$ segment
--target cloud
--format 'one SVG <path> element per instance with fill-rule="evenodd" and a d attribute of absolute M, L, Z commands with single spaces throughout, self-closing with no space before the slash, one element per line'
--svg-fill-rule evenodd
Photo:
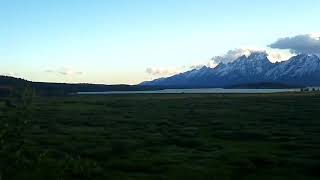
<path fill-rule="evenodd" d="M 209 60 L 204 61 L 201 63 L 194 64 L 181 66 L 182 67 L 170 68 L 152 68 L 150 67 L 146 69 L 146 73 L 153 76 L 162 77 L 167 77 L 194 69 L 199 69 L 205 66 L 208 67 L 212 68 L 216 67 L 219 63 L 229 63 L 244 55 L 246 56 L 250 56 L 253 52 L 265 53 L 268 57 L 269 60 L 273 62 L 280 61 L 288 60 L 289 58 L 293 56 L 291 53 L 279 51 L 280 50 L 275 50 L 269 49 L 265 50 L 256 48 L 240 48 L 236 49 L 230 50 L 225 54 L 220 56 L 215 56 Z"/>
<path fill-rule="evenodd" d="M 6 73 L 1 73 L 2 75 L 7 76 L 13 77 L 17 77 L 20 75 L 18 73 L 12 72 L 4 72 Z"/>
<path fill-rule="evenodd" d="M 199 69 L 205 66 L 210 67 L 212 68 L 216 66 L 218 64 L 216 64 L 211 60 L 206 60 L 205 62 L 201 63 L 194 64 L 181 66 L 180 67 L 170 68 L 162 68 L 156 67 L 158 68 L 152 68 L 150 67 L 146 69 L 146 73 L 147 73 L 153 76 L 165 77 L 170 76 L 184 72 L 194 69 Z"/>
<path fill-rule="evenodd" d="M 244 55 L 247 56 L 248 56 L 255 50 L 247 49 L 243 49 L 239 48 L 239 49 L 230 50 L 225 54 L 221 56 L 215 56 L 211 59 L 215 64 L 224 63 L 226 64 L 232 62 L 238 58 Z"/>
<path fill-rule="evenodd" d="M 228 51 L 224 54 L 219 56 L 215 56 L 208 60 L 202 63 L 187 66 L 183 66 L 176 68 L 147 68 L 146 71 L 149 74 L 155 76 L 162 76 L 162 77 L 174 75 L 183 72 L 193 69 L 198 69 L 204 66 L 213 68 L 220 63 L 224 63 L 226 64 L 232 62 L 238 58 L 244 55 L 248 57 L 255 52 L 261 53 L 265 53 L 270 61 L 273 62 L 285 61 L 289 59 L 296 54 L 304 53 L 308 53 L 308 54 L 312 53 L 320 55 L 320 33 L 315 33 L 311 34 L 299 35 L 292 37 L 281 38 L 267 47 L 270 47 L 265 49 L 255 48 L 241 48 L 233 49 Z"/>
<path fill-rule="evenodd" d="M 180 73 L 181 72 L 183 72 L 183 68 L 174 68 L 176 69 L 170 68 L 148 68 L 146 69 L 146 73 L 147 73 L 154 76 L 169 76 Z"/>
<path fill-rule="evenodd" d="M 268 58 L 271 62 L 276 62 L 285 61 L 289 59 L 293 56 L 295 55 L 287 51 L 279 50 L 281 51 L 277 50 L 267 50 Z"/>
<path fill-rule="evenodd" d="M 238 49 L 229 50 L 226 54 L 219 56 L 215 56 L 210 60 L 212 60 L 212 64 L 217 64 L 222 63 L 226 64 L 232 62 L 238 58 L 244 55 L 248 57 L 249 56 L 253 53 L 257 53 L 255 52 L 261 53 L 265 53 L 270 61 L 280 61 L 287 60 L 292 56 L 290 53 L 280 52 L 272 50 L 266 49 L 268 50 L 256 48 L 236 48 Z"/>
<path fill-rule="evenodd" d="M 314 34 L 309 34 L 299 35 L 292 37 L 281 38 L 279 39 L 275 42 L 270 45 L 269 46 L 269 47 L 279 49 L 287 49 L 291 51 L 292 53 L 299 54 L 303 53 L 312 54 L 320 54 L 320 33 L 312 33 Z"/>
<path fill-rule="evenodd" d="M 53 73 L 66 76 L 70 76 L 79 75 L 83 74 L 83 72 L 72 70 L 74 69 L 68 68 L 62 68 L 55 70 L 51 69 L 44 71 L 48 73 Z"/>
<path fill-rule="evenodd" d="M 218 65 L 218 64 L 211 60 L 209 60 L 207 61 L 202 63 L 190 65 L 187 67 L 190 69 L 199 69 L 205 66 L 208 67 L 213 68 Z"/>

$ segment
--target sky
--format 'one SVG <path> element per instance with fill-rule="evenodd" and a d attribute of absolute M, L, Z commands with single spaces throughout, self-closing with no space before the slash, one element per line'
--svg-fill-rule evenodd
<path fill-rule="evenodd" d="M 298 52 L 291 49 L 296 47 L 287 47 L 286 40 L 290 43 L 295 40 L 300 41 L 309 34 L 317 32 L 320 28 L 319 17 L 320 1 L 316 0 L 219 0 L 93 0 L 0 0 L 0 74 L 19 77 L 34 81 L 57 82 L 120 84 L 133 84 L 163 76 L 203 64 L 208 64 L 213 57 L 223 55 L 232 50 L 251 48 L 256 49 L 265 49 L 279 53 Z M 320 35 L 311 46 L 317 49 Z M 305 41 L 310 43 L 310 38 Z"/>

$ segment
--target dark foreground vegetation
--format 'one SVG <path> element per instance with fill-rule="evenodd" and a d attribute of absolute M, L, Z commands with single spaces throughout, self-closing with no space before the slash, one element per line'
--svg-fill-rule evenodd
<path fill-rule="evenodd" d="M 246 180 L 256 179 L 261 180 L 304 180 L 320 179 L 320 95 L 313 93 L 303 93 L 260 95 L 191 95 L 186 94 L 168 95 L 77 96 L 61 97 L 35 97 L 33 90 L 27 89 L 14 98 L 2 98 L 0 102 L 0 136 L 1 140 L 0 155 L 0 180 L 19 180 L 23 179 L 42 180 L 50 180 L 75 179 L 79 180 L 110 179 L 120 180 L 124 179 L 149 180 L 153 179 L 160 180 L 166 179 L 219 180 L 241 179 Z"/>

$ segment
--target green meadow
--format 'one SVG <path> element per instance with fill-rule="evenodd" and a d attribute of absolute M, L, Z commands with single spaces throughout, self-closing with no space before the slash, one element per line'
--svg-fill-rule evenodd
<path fill-rule="evenodd" d="M 32 102 L 22 109 L 9 104 L 7 99 L 0 99 L 0 130 L 1 134 L 0 163 L 0 179 L 19 180 L 23 179 L 42 180 L 96 180 L 164 180 L 168 179 L 199 180 L 229 180 L 233 179 L 242 180 L 285 180 L 320 179 L 320 94 L 310 93 L 248 94 L 161 94 L 86 96 L 45 97 L 35 97 Z"/>

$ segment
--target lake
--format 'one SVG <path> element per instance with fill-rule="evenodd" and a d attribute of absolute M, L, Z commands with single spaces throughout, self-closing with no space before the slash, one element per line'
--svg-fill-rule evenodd
<path fill-rule="evenodd" d="M 80 95 L 101 95 L 122 94 L 180 94 L 184 93 L 189 94 L 201 94 L 220 93 L 232 93 L 236 94 L 238 93 L 242 94 L 242 93 L 246 94 L 265 93 L 271 93 L 292 92 L 297 92 L 301 90 L 299 89 L 233 89 L 213 88 L 208 88 L 204 89 L 167 89 L 161 90 L 141 91 L 116 91 L 96 92 L 78 92 L 75 94 Z"/>

